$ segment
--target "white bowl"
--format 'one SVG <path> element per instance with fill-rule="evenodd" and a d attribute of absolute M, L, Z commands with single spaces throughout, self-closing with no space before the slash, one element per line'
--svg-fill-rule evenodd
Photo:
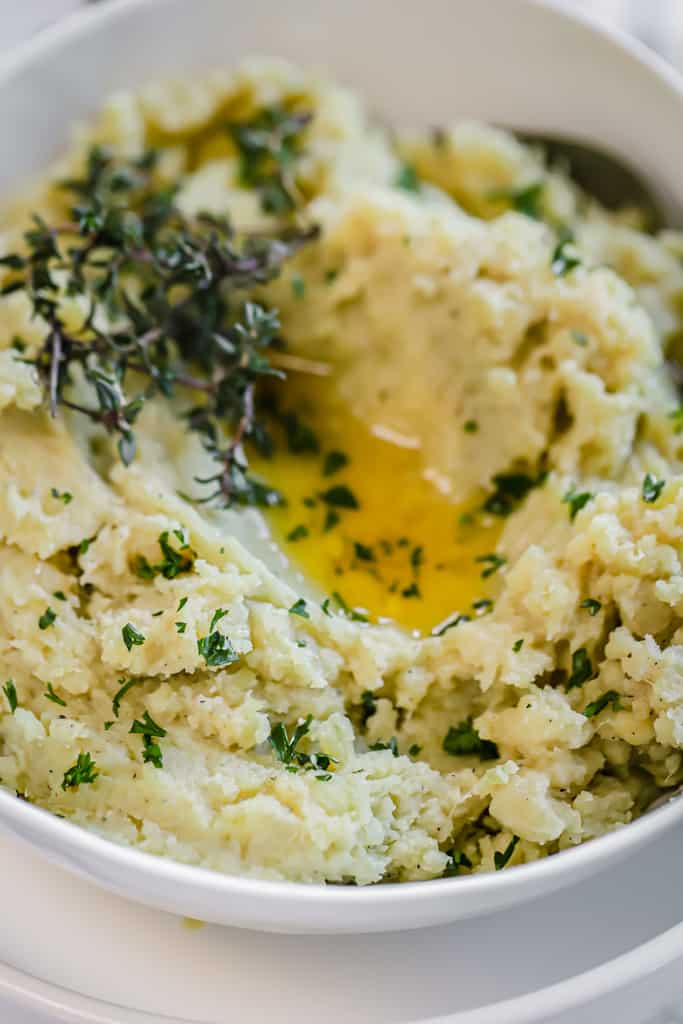
<path fill-rule="evenodd" d="M 286 4 L 269 0 L 118 0 L 75 16 L 30 43 L 0 65 L 0 137 L 5 140 L 0 176 L 0 193 L 43 168 L 65 142 L 72 122 L 97 108 L 106 93 L 156 77 L 234 63 L 247 54 L 281 55 L 305 64 L 322 65 L 367 96 L 377 110 L 395 123 L 431 125 L 460 114 L 539 131 L 556 131 L 596 141 L 628 158 L 652 183 L 672 217 L 683 204 L 683 87 L 677 76 L 640 46 L 536 0 L 372 0 L 291 0 Z M 114 845 L 0 791 L 0 825 L 31 843 L 47 857 L 121 894 L 159 908 L 213 922 L 283 932 L 353 932 L 414 928 L 481 914 L 530 899 L 580 879 L 631 853 L 683 818 L 683 800 L 675 802 L 614 833 L 540 862 L 495 874 L 356 889 L 255 881 L 189 867 Z"/>

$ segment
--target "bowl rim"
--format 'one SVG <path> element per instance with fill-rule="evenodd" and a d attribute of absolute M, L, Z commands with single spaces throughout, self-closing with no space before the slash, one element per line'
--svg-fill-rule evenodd
<path fill-rule="evenodd" d="M 625 856 L 683 820 L 683 799 L 672 798 L 671 802 L 607 833 L 538 860 L 504 870 L 452 877 L 356 886 L 289 881 L 223 873 L 216 870 L 171 859 L 126 846 L 15 797 L 9 790 L 0 786 L 0 828 L 6 828 L 3 819 L 16 825 L 19 834 L 25 836 L 24 824 L 42 833 L 40 847 L 44 853 L 69 849 L 143 875 L 221 895 L 261 896 L 278 904 L 289 903 L 294 896 L 297 903 L 319 908 L 353 904 L 354 908 L 414 903 L 441 895 L 505 893 L 536 881 L 550 883 L 563 874 L 568 863 L 577 869 L 597 859 L 603 867 L 614 857 Z M 149 6 L 162 7 L 169 0 L 108 0 L 107 4 L 79 7 L 0 57 L 0 88 L 46 53 L 92 32 L 105 30 L 108 23 Z M 514 0 L 520 7 L 545 9 L 560 21 L 582 26 L 673 91 L 683 107 L 683 77 L 664 59 L 621 29 L 600 21 L 585 12 L 567 8 L 562 0 Z"/>

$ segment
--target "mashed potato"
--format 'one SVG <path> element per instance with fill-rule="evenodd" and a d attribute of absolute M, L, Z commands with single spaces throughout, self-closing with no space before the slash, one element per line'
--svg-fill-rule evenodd
<path fill-rule="evenodd" d="M 355 95 L 278 62 L 250 62 L 235 73 L 114 95 L 49 178 L 5 215 L 0 249 L 13 250 L 34 208 L 49 218 L 59 207 L 53 182 L 78 170 L 93 140 L 135 156 L 151 143 L 161 149 L 160 174 L 182 182 L 179 202 L 187 213 L 207 210 L 253 229 L 270 225 L 253 191 L 241 184 L 237 154 L 219 124 L 243 110 L 302 98 L 314 114 L 295 174 L 307 217 L 322 227 L 320 237 L 297 254 L 290 269 L 306 281 L 305 302 L 284 275 L 264 289 L 279 310 L 291 354 L 333 363 L 340 394 L 358 416 L 416 439 L 422 464 L 458 503 L 484 492 L 490 514 L 505 512 L 491 599 L 480 614 L 427 636 L 334 612 L 288 581 L 258 536 L 258 514 L 200 507 L 183 498 L 207 458 L 167 405 L 151 402 L 139 420 L 139 452 L 129 468 L 107 456 L 107 441 L 75 415 L 49 416 L 31 358 L 46 332 L 20 291 L 0 299 L 0 655 L 5 694 L 0 721 L 0 779 L 12 791 L 116 842 L 228 873 L 315 883 L 423 879 L 532 861 L 632 821 L 660 791 L 683 782 L 683 482 L 677 392 L 667 362 L 681 341 L 682 238 L 640 231 L 635 213 L 609 214 L 509 135 L 470 123 L 397 144 L 371 123 Z M 189 561 L 183 573 L 144 579 L 130 569 L 142 557 L 153 566 L 163 554 L 163 536 Z M 233 645 L 234 663 L 212 668 L 200 643 L 215 630 Z M 299 724 L 301 763 L 278 756 Z M 63 298 L 62 316 L 82 319 L 78 298 Z M 142 759 L 155 742 L 162 755 Z"/>

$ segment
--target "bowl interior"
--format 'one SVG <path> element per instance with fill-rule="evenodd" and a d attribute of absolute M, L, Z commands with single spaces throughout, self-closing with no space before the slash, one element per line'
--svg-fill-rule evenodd
<path fill-rule="evenodd" d="M 213 66 L 228 66 L 248 54 L 280 55 L 310 66 L 321 66 L 366 95 L 377 113 L 398 125 L 434 125 L 456 117 L 476 117 L 531 130 L 554 131 L 598 141 L 626 157 L 649 180 L 672 215 L 683 202 L 683 135 L 680 131 L 683 97 L 677 78 L 639 50 L 535 0 L 424 0 L 419 4 L 397 4 L 392 0 L 317 0 L 316 4 L 296 0 L 286 5 L 268 0 L 193 0 L 119 0 L 79 15 L 34 41 L 0 65 L 0 131 L 6 140 L 0 170 L 0 195 L 42 170 L 66 141 L 71 124 L 97 108 L 106 93 L 168 75 L 191 74 Z M 221 877 L 119 849 L 0 793 L 0 821 L 56 860 L 120 892 L 173 911 L 220 922 L 285 931 L 344 931 L 415 927 L 489 911 L 576 880 L 669 827 L 683 815 L 683 800 L 612 836 L 546 862 L 494 876 L 384 887 L 368 892 L 281 885 Z"/>

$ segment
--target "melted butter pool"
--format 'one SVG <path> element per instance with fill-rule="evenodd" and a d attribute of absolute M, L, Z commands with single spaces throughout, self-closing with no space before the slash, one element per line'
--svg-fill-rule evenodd
<path fill-rule="evenodd" d="M 337 604 L 361 611 L 374 621 L 390 619 L 411 630 L 426 634 L 457 614 L 480 615 L 488 606 L 472 607 L 491 592 L 491 576 L 483 576 L 488 566 L 476 559 L 495 552 L 500 533 L 500 520 L 480 513 L 482 495 L 466 504 L 454 504 L 424 469 L 420 451 L 406 438 L 394 435 L 379 424 L 367 424 L 354 417 L 329 380 L 307 378 L 305 384 L 291 379 L 288 383 L 288 408 L 296 410 L 300 421 L 312 429 L 319 450 L 291 452 L 279 430 L 276 454 L 270 459 L 251 457 L 252 468 L 284 495 L 287 504 L 266 513 L 275 541 L 294 567 Z M 311 446 L 310 435 L 302 435 L 290 417 L 289 437 L 297 448 Z"/>

